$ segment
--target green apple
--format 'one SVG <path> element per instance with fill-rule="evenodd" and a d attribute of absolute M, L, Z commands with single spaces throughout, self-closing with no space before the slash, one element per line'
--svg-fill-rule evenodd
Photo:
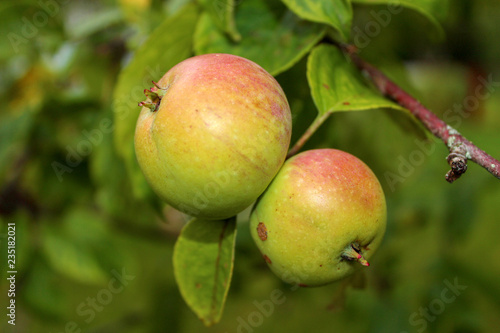
<path fill-rule="evenodd" d="M 259 65 L 245 58 L 227 54 L 208 54 L 189 58 L 170 69 L 151 90 L 145 90 L 147 99 L 140 103 L 142 109 L 137 122 L 135 136 L 135 151 L 139 165 L 152 189 L 171 206 L 193 216 L 208 219 L 224 219 L 236 215 L 255 201 L 265 190 L 284 162 L 290 141 L 291 131 L 291 113 L 285 94 L 277 81 Z"/>
<path fill-rule="evenodd" d="M 336 149 L 318 149 L 303 152 L 287 160 L 271 184 L 259 200 L 251 215 L 250 222 L 251 234 L 268 265 L 275 274 L 286 282 L 293 283 L 303 286 L 319 286 L 339 280 L 352 273 L 357 266 L 369 266 L 368 261 L 382 241 L 386 226 L 386 206 L 385 197 L 379 181 L 367 165 L 351 154 Z"/>

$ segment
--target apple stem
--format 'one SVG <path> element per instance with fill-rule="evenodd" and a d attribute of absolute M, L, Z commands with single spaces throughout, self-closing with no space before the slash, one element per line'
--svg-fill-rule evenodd
<path fill-rule="evenodd" d="M 154 81 L 152 81 L 154 87 L 151 88 L 151 91 L 155 92 L 159 98 L 161 101 L 161 99 L 166 93 L 169 87 L 170 86 L 168 86 L 164 88 L 160 87 L 158 83 Z"/>
<path fill-rule="evenodd" d="M 165 89 L 160 87 L 158 83 L 153 80 L 152 82 L 155 87 L 160 90 L 167 90 Z M 153 87 L 152 89 L 154 89 Z"/>
<path fill-rule="evenodd" d="M 159 103 L 156 103 L 148 101 L 143 101 L 138 103 L 138 106 L 145 107 L 149 108 L 151 112 L 153 112 L 157 111 L 157 110 Z"/>
<path fill-rule="evenodd" d="M 144 88 L 144 93 L 146 97 L 151 99 L 152 102 L 155 102 L 160 99 L 157 93 L 151 90 L 145 89 Z"/>
<path fill-rule="evenodd" d="M 356 242 L 352 242 L 354 243 L 349 244 L 343 251 L 341 255 L 342 258 L 346 260 L 352 261 L 356 261 L 362 265 L 364 266 L 368 266 L 370 265 L 367 260 L 363 257 L 361 249 L 359 248 L 359 244 Z"/>
<path fill-rule="evenodd" d="M 166 88 L 162 88 L 154 81 L 152 81 L 152 82 L 154 86 L 150 90 L 146 89 L 144 89 L 144 93 L 147 99 L 146 100 L 139 103 L 137 104 L 140 106 L 146 107 L 150 109 L 152 113 L 153 112 L 157 111 L 161 100 L 164 95 L 166 90 L 168 90 Z M 158 90 L 163 90 L 163 92 L 158 92 Z"/>
<path fill-rule="evenodd" d="M 313 121 L 309 127 L 294 145 L 289 151 L 287 155 L 287 159 L 293 156 L 298 153 L 309 139 L 328 118 L 331 114 L 331 112 L 325 112 L 325 113 L 318 115 L 314 121 Z"/>

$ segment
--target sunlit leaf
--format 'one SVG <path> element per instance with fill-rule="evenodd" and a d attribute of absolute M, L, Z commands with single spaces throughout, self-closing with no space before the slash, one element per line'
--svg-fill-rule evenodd
<path fill-rule="evenodd" d="M 140 21 L 143 17 L 144 13 L 149 10 L 151 6 L 152 0 L 121 0 L 117 2 L 121 8 L 121 10 L 129 21 L 132 22 Z"/>
<path fill-rule="evenodd" d="M 351 111 L 384 108 L 390 108 L 409 112 L 397 104 L 387 99 L 366 84 L 366 82 L 351 62 L 349 62 L 339 49 L 333 46 L 323 44 L 315 48 L 309 56 L 307 74 L 312 96 L 320 115 L 327 113 L 342 111 Z"/>
<path fill-rule="evenodd" d="M 300 17 L 311 21 L 328 24 L 340 32 L 341 36 L 345 41 L 348 37 L 351 29 L 352 13 L 352 8 L 350 2 L 346 0 L 333 0 L 327 1 L 305 0 L 282 0 L 290 9 Z"/>
<path fill-rule="evenodd" d="M 296 15 L 287 10 L 282 17 L 277 18 L 274 14 L 263 2 L 255 0 L 245 0 L 238 8 L 236 15 L 236 26 L 242 37 L 241 41 L 236 43 L 231 40 L 220 31 L 210 15 L 206 13 L 201 16 L 195 33 L 195 50 L 197 54 L 218 53 L 228 53 L 244 57 L 257 63 L 273 75 L 277 75 L 291 67 L 305 55 L 322 37 L 324 33 L 324 26 L 300 20 Z"/>
<path fill-rule="evenodd" d="M 83 15 L 80 17 L 78 22 L 71 22 L 71 24 L 67 24 L 66 27 L 68 33 L 71 37 L 76 39 L 80 38 L 84 38 L 90 35 L 98 32 L 104 29 L 109 27 L 114 24 L 118 23 L 123 20 L 123 12 L 118 8 L 108 8 L 110 9 L 99 10 L 95 12 L 90 11 L 87 15 Z"/>
<path fill-rule="evenodd" d="M 182 295 L 186 302 L 201 320 L 208 326 L 216 323 L 220 320 L 231 281 L 233 266 L 236 229 L 236 217 L 223 221 L 214 221 L 195 219 L 185 226 L 175 246 L 173 261 L 175 277 Z"/>

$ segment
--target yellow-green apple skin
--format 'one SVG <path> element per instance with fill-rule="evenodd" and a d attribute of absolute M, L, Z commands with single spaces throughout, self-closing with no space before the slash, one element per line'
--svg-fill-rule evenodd
<path fill-rule="evenodd" d="M 208 54 L 189 58 L 171 68 L 151 90 L 162 96 L 155 110 L 143 106 L 136 125 L 135 140 L 136 157 L 146 179 L 157 195 L 173 207 L 191 215 L 206 219 L 225 219 L 237 214 L 246 208 L 262 194 L 284 162 L 290 142 L 291 130 L 291 113 L 285 94 L 277 81 L 259 65 L 242 57 L 226 54 Z M 149 96 L 146 103 L 152 100 Z"/>
<path fill-rule="evenodd" d="M 271 270 L 284 281 L 302 286 L 321 286 L 346 277 L 363 264 L 368 267 L 368 260 L 381 243 L 386 227 L 386 205 L 384 193 L 377 178 L 368 166 L 351 154 L 336 149 L 317 149 L 303 152 L 287 160 L 271 184 L 259 200 L 251 215 L 250 221 L 251 235 Z"/>

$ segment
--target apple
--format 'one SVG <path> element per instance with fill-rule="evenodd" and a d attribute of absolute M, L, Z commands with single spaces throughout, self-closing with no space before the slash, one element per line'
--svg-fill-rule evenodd
<path fill-rule="evenodd" d="M 207 54 L 189 58 L 174 66 L 149 90 L 145 90 L 146 100 L 140 103 L 142 109 L 137 121 L 134 143 L 137 160 L 146 179 L 156 194 L 173 207 L 190 215 L 206 219 L 226 219 L 239 213 L 255 201 L 265 190 L 284 162 L 290 142 L 291 130 L 291 113 L 285 94 L 277 81 L 261 67 L 248 59 L 228 54 Z"/>
<path fill-rule="evenodd" d="M 275 178 L 259 200 L 250 217 L 250 225 L 252 237 L 271 270 L 284 281 L 302 286 L 318 286 L 328 284 L 343 278 L 354 272 L 357 266 L 369 266 L 368 261 L 382 241 L 386 226 L 386 205 L 384 193 L 377 178 L 368 166 L 351 154 L 336 149 L 317 149 L 303 152 L 287 160 Z"/>

